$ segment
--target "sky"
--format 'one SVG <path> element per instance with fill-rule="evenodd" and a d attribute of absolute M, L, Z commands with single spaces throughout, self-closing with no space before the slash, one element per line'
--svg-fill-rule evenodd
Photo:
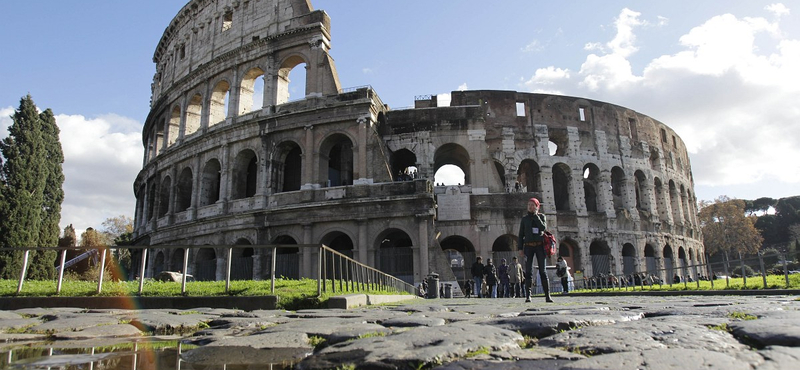
<path fill-rule="evenodd" d="M 584 97 L 624 106 L 659 120 L 675 130 L 688 146 L 698 200 L 712 200 L 722 195 L 743 199 L 800 196 L 800 1 L 762 1 L 694 0 L 646 1 L 589 0 L 557 1 L 507 0 L 503 2 L 402 0 L 311 0 L 315 9 L 323 9 L 331 16 L 332 50 L 342 87 L 371 85 L 390 108 L 413 107 L 414 96 L 434 94 L 445 100 L 449 91 L 486 89 L 550 93 Z M 79 2 L 56 0 L 4 2 L 0 34 L 0 138 L 6 136 L 11 117 L 21 98 L 30 93 L 39 109 L 51 108 L 56 115 L 65 156 L 65 196 L 60 227 L 71 224 L 80 232 L 88 227 L 99 228 L 105 219 L 121 215 L 134 216 L 133 182 L 143 163 L 142 125 L 149 111 L 150 86 L 156 68 L 151 59 L 165 28 L 187 1 L 181 0 L 83 0 Z"/>

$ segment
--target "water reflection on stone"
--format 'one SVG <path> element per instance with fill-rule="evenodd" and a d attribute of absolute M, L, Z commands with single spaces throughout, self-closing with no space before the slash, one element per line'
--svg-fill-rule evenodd
<path fill-rule="evenodd" d="M 176 341 L 160 342 L 146 342 L 132 342 L 93 347 L 75 345 L 71 347 L 56 343 L 10 343 L 0 348 L 0 369 L 11 369 L 82 370 L 86 369 L 95 370 L 103 369 L 126 370 L 248 370 L 276 370 L 291 369 L 296 357 L 304 355 L 298 352 L 274 353 L 269 356 L 252 356 L 248 351 L 259 352 L 259 350 L 239 348 L 232 349 L 241 360 L 236 363 L 222 363 L 218 360 L 198 362 L 193 360 L 188 362 L 183 356 L 192 349 Z M 258 363 L 253 360 L 257 358 L 263 359 L 266 357 L 273 358 L 273 363 L 264 362 Z M 228 359 L 237 357 L 231 356 L 220 356 Z"/>

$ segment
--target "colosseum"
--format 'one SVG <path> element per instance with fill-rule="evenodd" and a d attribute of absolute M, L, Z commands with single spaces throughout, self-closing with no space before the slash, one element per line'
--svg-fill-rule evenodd
<path fill-rule="evenodd" d="M 322 10 L 314 10 L 308 0 L 190 0 L 168 25 L 155 51 L 151 109 L 143 128 L 144 164 L 135 181 L 135 244 L 151 246 L 146 277 L 164 270 L 179 271 L 183 256 L 178 249 L 157 246 L 208 246 L 191 249 L 187 271 L 200 280 L 223 279 L 229 245 L 323 244 L 413 284 L 436 271 L 444 282 L 469 280 L 469 267 L 476 257 L 500 259 L 518 255 L 517 232 L 528 198 L 538 196 L 559 244 L 559 252 L 581 276 L 656 271 L 669 282 L 673 268 L 687 276 L 697 274 L 685 267 L 704 260 L 689 158 L 683 140 L 666 124 L 622 106 L 576 97 L 507 91 L 452 91 L 450 106 L 439 106 L 436 95 L 416 97 L 414 108 L 391 109 L 371 87 L 342 88 L 331 55 L 330 17 Z M 264 279 L 271 249 L 235 248 L 233 279 Z M 287 277 L 314 276 L 315 250 L 281 248 L 279 273 Z M 436 172 L 446 166 L 463 171 L 463 183 L 435 183 Z M 290 76 L 304 76 L 305 94 L 290 99 Z"/>

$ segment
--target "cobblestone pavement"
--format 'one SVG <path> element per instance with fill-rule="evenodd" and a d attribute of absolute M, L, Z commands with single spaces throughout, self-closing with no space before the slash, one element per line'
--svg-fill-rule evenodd
<path fill-rule="evenodd" d="M 460 299 L 412 300 L 397 304 L 346 310 L 256 311 L 199 308 L 192 310 L 85 310 L 69 308 L 43 308 L 0 311 L 0 342 L 6 341 L 5 346 L 49 340 L 73 344 L 131 340 L 146 333 L 157 335 L 183 333 L 181 342 L 198 346 L 181 353 L 182 361 L 189 365 L 242 365 L 251 367 L 271 363 L 285 363 L 287 368 L 308 369 L 681 369 L 707 368 L 734 369 L 797 369 L 800 362 L 800 299 L 796 296 L 686 296 L 652 297 L 623 295 L 599 297 L 575 296 L 554 296 L 555 303 L 547 304 L 541 296 L 530 304 L 518 299 Z"/>

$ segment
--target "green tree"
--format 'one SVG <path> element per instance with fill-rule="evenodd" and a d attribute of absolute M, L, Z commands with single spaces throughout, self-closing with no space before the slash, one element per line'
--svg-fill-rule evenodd
<path fill-rule="evenodd" d="M 749 254 L 756 253 L 764 242 L 759 232 L 755 227 L 756 216 L 746 216 L 746 204 L 744 200 L 731 199 L 726 196 L 721 196 L 712 203 L 704 201 L 700 203 L 701 208 L 699 214 L 700 225 L 702 229 L 704 245 L 709 254 L 723 253 L 728 254 Z"/>
<path fill-rule="evenodd" d="M 12 116 L 13 123 L 9 128 L 9 135 L 0 142 L 0 154 L 5 159 L 0 170 L 3 178 L 2 201 L 0 208 L 0 248 L 17 247 L 36 247 L 40 246 L 44 193 L 46 181 L 45 172 L 45 152 L 41 119 L 32 99 L 29 95 L 21 99 L 19 107 Z M 0 278 L 18 278 L 21 267 L 21 251 L 4 251 L 0 256 Z"/>
<path fill-rule="evenodd" d="M 63 173 L 62 165 L 64 161 L 64 156 L 59 138 L 60 130 L 57 125 L 55 117 L 49 108 L 40 114 L 45 160 L 43 171 L 45 179 L 45 186 L 43 194 L 41 229 L 39 241 L 40 246 L 47 247 L 59 245 L 59 225 L 61 218 L 61 205 L 64 199 L 63 184 L 65 179 Z M 37 253 L 30 266 L 29 274 L 30 278 L 47 279 L 53 278 L 55 272 L 52 261 L 56 258 L 56 251 L 44 251 Z"/>

